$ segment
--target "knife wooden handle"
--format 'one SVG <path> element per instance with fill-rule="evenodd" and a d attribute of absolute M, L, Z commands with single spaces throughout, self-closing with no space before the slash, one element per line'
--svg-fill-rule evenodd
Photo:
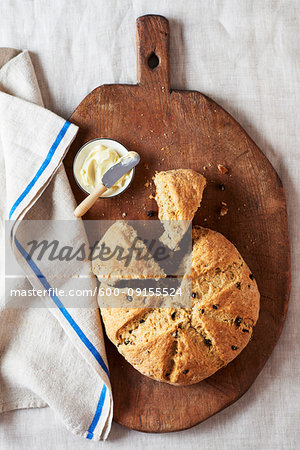
<path fill-rule="evenodd" d="M 82 216 L 93 206 L 96 201 L 107 189 L 103 184 L 101 184 L 86 198 L 78 205 L 74 211 L 74 215 L 78 218 Z"/>

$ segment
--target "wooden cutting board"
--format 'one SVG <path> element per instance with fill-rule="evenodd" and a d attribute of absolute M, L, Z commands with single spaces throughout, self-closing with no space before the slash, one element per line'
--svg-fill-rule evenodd
<path fill-rule="evenodd" d="M 280 179 L 268 160 L 237 122 L 215 102 L 197 91 L 178 91 L 170 89 L 169 54 L 169 27 L 167 19 L 160 16 L 144 16 L 137 19 L 137 47 L 138 85 L 104 85 L 97 88 L 84 99 L 69 119 L 79 126 L 80 130 L 65 159 L 65 166 L 76 199 L 79 203 L 85 197 L 74 181 L 72 170 L 73 159 L 77 151 L 86 141 L 100 137 L 108 137 L 119 141 L 131 150 L 137 151 L 142 159 L 130 188 L 120 196 L 112 199 L 99 199 L 86 215 L 85 219 L 125 219 L 147 219 L 147 210 L 155 211 L 153 218 L 157 220 L 157 204 L 150 196 L 154 191 L 151 179 L 155 171 L 182 168 L 191 168 L 204 174 L 208 181 L 201 207 L 195 217 L 194 223 L 219 231 L 235 244 L 256 277 L 261 295 L 261 311 L 251 342 L 234 361 L 211 377 L 195 385 L 184 387 L 178 387 L 154 381 L 142 375 L 127 363 L 111 343 L 107 341 L 107 349 L 114 400 L 114 420 L 130 428 L 148 432 L 164 432 L 186 429 L 206 419 L 239 399 L 252 384 L 269 357 L 280 335 L 287 312 L 290 287 L 290 260 L 287 216 L 284 190 Z M 220 216 L 221 202 L 226 202 L 229 211 L 226 215 Z M 227 174 L 221 174 L 217 167 L 221 163 L 230 170 Z M 225 185 L 225 190 L 220 189 L 220 184 Z"/>

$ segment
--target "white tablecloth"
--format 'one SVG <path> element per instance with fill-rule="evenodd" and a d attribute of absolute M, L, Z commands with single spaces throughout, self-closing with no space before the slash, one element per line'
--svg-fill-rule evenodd
<path fill-rule="evenodd" d="M 299 127 L 300 99 L 300 6 L 299 0 L 225 0 L 221 1 L 189 0 L 109 0 L 35 0 L 5 0 L 0 3 L 0 46 L 30 49 L 46 107 L 67 118 L 85 95 L 98 85 L 105 83 L 136 83 L 135 20 L 139 15 L 153 13 L 165 15 L 171 22 L 171 81 L 174 88 L 201 90 L 218 102 L 238 120 L 271 161 L 283 181 L 287 196 L 292 256 L 293 276 L 292 291 L 288 316 L 282 335 L 271 357 L 255 383 L 242 399 L 216 416 L 189 430 L 179 433 L 156 435 L 134 432 L 114 424 L 109 440 L 103 444 L 95 444 L 72 436 L 49 408 L 10 412 L 0 416 L 0 448 L 4 450 L 17 449 L 87 449 L 102 445 L 110 449 L 143 448 L 174 450 L 183 448 L 220 449 L 299 449 L 300 435 L 300 371 L 299 328 L 300 298 L 300 237 L 299 230 L 300 208 L 300 135 Z"/>

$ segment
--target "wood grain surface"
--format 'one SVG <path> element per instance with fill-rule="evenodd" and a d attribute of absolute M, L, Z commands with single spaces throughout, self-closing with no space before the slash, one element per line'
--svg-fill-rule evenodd
<path fill-rule="evenodd" d="M 198 92 L 192 91 L 178 91 L 170 89 L 169 54 L 169 22 L 161 16 L 142 16 L 137 21 L 137 60 L 138 85 L 104 85 L 97 88 L 84 99 L 69 119 L 79 126 L 80 130 L 65 159 L 65 166 L 76 200 L 81 202 L 86 196 L 75 183 L 72 170 L 73 159 L 79 147 L 89 140 L 100 137 L 108 137 L 119 141 L 129 149 L 138 152 L 142 159 L 130 188 L 121 195 L 111 199 L 99 199 L 86 215 L 85 219 L 125 219 L 121 214 L 126 213 L 126 219 L 147 219 L 147 210 L 155 211 L 153 218 L 157 220 L 157 204 L 151 197 L 154 192 L 152 177 L 155 171 L 180 168 L 190 168 L 204 174 L 208 181 L 201 207 L 195 216 L 194 223 L 219 231 L 234 243 L 255 275 L 261 295 L 261 311 L 251 342 L 234 361 L 206 380 L 192 386 L 178 387 L 154 381 L 142 375 L 127 363 L 111 343 L 107 341 L 107 349 L 114 400 L 114 420 L 130 428 L 148 432 L 164 432 L 186 429 L 206 419 L 234 402 L 244 394 L 254 381 L 269 357 L 280 335 L 286 315 L 290 288 L 290 262 L 288 229 L 285 196 L 282 184 L 276 172 L 264 155 L 237 122 L 215 102 Z M 221 202 L 226 202 L 229 211 L 226 215 L 220 216 Z M 229 169 L 228 174 L 222 174 L 217 167 L 220 163 Z M 158 57 L 158 66 L 153 68 L 154 54 Z"/>

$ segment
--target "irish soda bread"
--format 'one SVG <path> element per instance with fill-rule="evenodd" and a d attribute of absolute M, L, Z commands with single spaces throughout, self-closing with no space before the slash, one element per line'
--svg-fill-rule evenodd
<path fill-rule="evenodd" d="M 99 251 L 103 245 L 110 253 L 106 254 L 103 259 L 95 257 L 92 263 L 93 271 L 97 276 L 100 281 L 107 281 L 112 285 L 121 280 L 140 279 L 151 279 L 162 278 L 166 276 L 164 272 L 160 267 L 153 257 L 143 258 L 138 258 L 138 254 L 145 255 L 149 255 L 147 248 L 143 241 L 139 239 L 137 233 L 131 225 L 123 221 L 117 221 L 108 229 L 98 244 Z M 132 257 L 130 257 L 130 250 L 132 247 Z"/>
<path fill-rule="evenodd" d="M 206 185 L 206 180 L 202 175 L 190 169 L 179 169 L 175 170 L 163 171 L 155 174 L 154 181 L 156 188 L 156 199 L 159 210 L 158 217 L 163 223 L 165 231 L 160 240 L 172 250 L 176 250 L 178 245 L 189 226 L 189 222 L 193 219 L 195 213 L 200 205 L 204 189 Z"/>
<path fill-rule="evenodd" d="M 192 306 L 188 308 L 100 308 L 108 337 L 117 347 L 120 353 L 140 372 L 156 380 L 174 384 L 193 384 L 208 377 L 234 359 L 249 342 L 259 311 L 259 294 L 254 277 L 236 248 L 222 235 L 214 231 L 196 226 L 193 230 L 193 253 L 192 272 L 187 267 L 187 277 L 192 277 Z M 128 299 L 124 293 L 123 304 L 136 301 L 132 297 Z"/>

